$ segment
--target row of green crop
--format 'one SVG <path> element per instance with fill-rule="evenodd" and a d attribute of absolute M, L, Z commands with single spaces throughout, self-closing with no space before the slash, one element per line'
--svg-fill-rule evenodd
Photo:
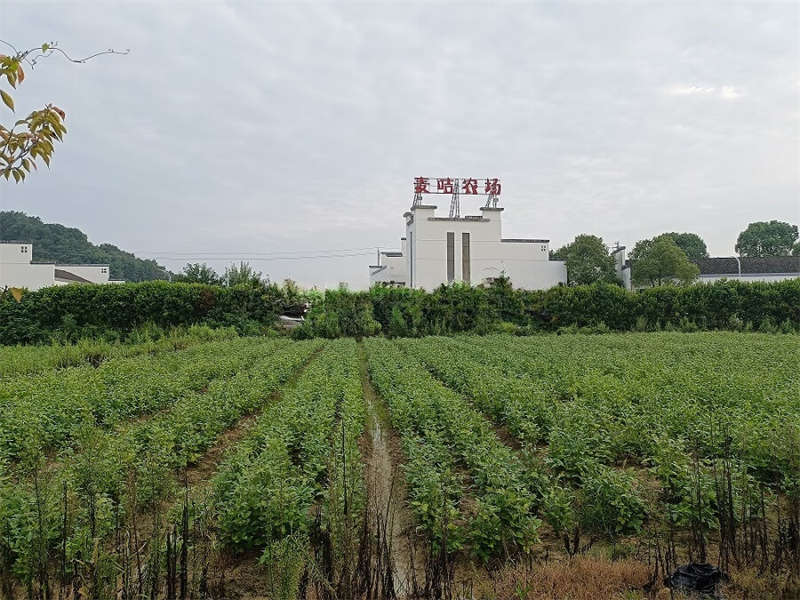
<path fill-rule="evenodd" d="M 293 387 L 282 395 L 281 402 L 272 406 L 261 415 L 256 425 L 223 465 L 214 481 L 214 502 L 218 528 L 223 542 L 236 550 L 262 549 L 292 533 L 307 534 L 314 517 L 311 506 L 325 506 L 326 524 L 333 524 L 340 510 L 332 510 L 339 505 L 343 511 L 345 482 L 348 496 L 348 512 L 359 523 L 364 501 L 364 485 L 358 441 L 364 430 L 365 414 L 355 344 L 351 339 L 331 343 L 309 366 Z"/>
<path fill-rule="evenodd" d="M 795 338 L 716 333 L 691 336 L 676 334 L 577 337 L 571 336 L 525 339 L 502 336 L 454 340 L 443 338 L 401 341 L 403 349 L 511 432 L 530 452 L 539 453 L 550 482 L 543 491 L 543 515 L 557 531 L 571 529 L 570 523 L 581 521 L 583 528 L 612 536 L 636 530 L 642 525 L 654 500 L 663 502 L 662 507 L 674 524 L 684 527 L 699 519 L 707 529 L 714 524 L 716 462 L 722 457 L 742 474 L 732 486 L 737 505 L 746 504 L 746 494 L 761 484 L 776 492 L 797 496 L 800 491 L 800 406 L 796 390 L 800 389 L 800 360 Z M 647 493 L 646 479 L 653 477 L 662 490 L 657 497 Z M 649 469 L 636 477 L 620 468 L 628 463 Z"/>
<path fill-rule="evenodd" d="M 122 523 L 134 523 L 139 513 L 170 496 L 176 484 L 176 472 L 199 458 L 219 437 L 222 432 L 236 423 L 242 416 L 262 409 L 276 391 L 289 380 L 320 346 L 322 342 L 312 341 L 298 344 L 274 346 L 229 378 L 215 379 L 204 392 L 188 392 L 168 409 L 147 420 L 127 422 L 110 429 L 89 425 L 78 432 L 75 447 L 64 452 L 55 464 L 40 462 L 15 466 L 0 483 L 0 568 L 13 573 L 20 582 L 27 583 L 37 577 L 42 567 L 58 556 L 71 574 L 87 561 L 98 564 L 97 544 Z M 102 559 L 111 564 L 120 557 L 103 554 Z"/>
<path fill-rule="evenodd" d="M 535 484 L 517 456 L 500 441 L 486 420 L 458 395 L 432 378 L 417 361 L 406 356 L 392 342 L 376 339 L 367 341 L 370 376 L 377 390 L 388 403 L 393 427 L 401 434 L 408 459 L 406 474 L 412 508 L 436 545 L 445 541 L 450 552 L 465 547 L 484 560 L 502 553 L 528 549 L 537 539 L 537 531 L 540 521 L 533 515 L 538 501 L 532 490 Z"/>
<path fill-rule="evenodd" d="M 166 335 L 158 337 L 143 334 L 143 341 L 125 344 L 107 342 L 99 340 L 83 339 L 74 344 L 57 344 L 38 346 L 0 346 L 0 381 L 9 377 L 89 364 L 96 365 L 107 359 L 134 356 L 183 349 L 200 343 L 232 339 L 239 336 L 234 328 L 223 328 L 215 329 L 205 326 L 192 326 L 186 329 L 176 329 Z"/>
<path fill-rule="evenodd" d="M 780 485 L 797 467 L 793 445 L 800 435 L 800 408 L 797 392 L 800 387 L 800 340 L 794 336 L 745 335 L 732 333 L 710 333 L 691 336 L 676 334 L 541 338 L 534 340 L 501 336 L 457 343 L 462 352 L 474 359 L 476 369 L 494 364 L 509 374 L 505 379 L 523 378 L 553 400 L 550 411 L 541 412 L 543 424 L 552 423 L 545 431 L 551 460 L 560 462 L 565 470 L 577 470 L 588 455 L 607 463 L 624 461 L 627 456 L 644 461 L 658 452 L 660 435 L 672 438 L 703 457 L 719 456 L 729 447 L 733 455 L 749 464 L 765 483 Z M 499 381 L 503 377 L 488 377 L 489 381 Z"/>
<path fill-rule="evenodd" d="M 230 341 L 212 342 L 195 346 L 179 352 L 110 359 L 96 368 L 89 365 L 8 379 L 0 384 L 0 459 L 17 459 L 26 454 L 34 454 L 70 443 L 81 429 L 96 425 L 109 426 L 129 418 L 145 415 L 169 406 L 187 393 L 199 391 L 216 378 L 229 377 L 260 356 L 270 353 L 289 342 L 254 338 L 243 338 Z"/>

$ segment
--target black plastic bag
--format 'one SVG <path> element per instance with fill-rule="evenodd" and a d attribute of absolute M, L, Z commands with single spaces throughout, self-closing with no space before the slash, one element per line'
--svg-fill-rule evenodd
<path fill-rule="evenodd" d="M 665 584 L 669 587 L 679 591 L 688 592 L 698 592 L 702 594 L 716 595 L 717 587 L 720 581 L 727 578 L 718 568 L 706 563 L 691 563 L 691 564 L 680 566 L 677 571 L 666 579 Z"/>

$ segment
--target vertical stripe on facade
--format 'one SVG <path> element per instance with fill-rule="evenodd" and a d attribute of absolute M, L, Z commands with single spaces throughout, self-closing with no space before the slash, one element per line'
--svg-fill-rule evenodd
<path fill-rule="evenodd" d="M 462 235 L 462 281 L 465 283 L 470 283 L 471 274 L 470 263 L 470 232 L 463 232 Z"/>
<path fill-rule="evenodd" d="M 414 248 L 413 243 L 413 232 L 408 232 L 408 243 L 409 265 L 409 287 L 413 288 L 414 284 L 414 256 L 413 252 Z"/>
<path fill-rule="evenodd" d="M 455 274 L 455 236 L 454 232 L 447 232 L 446 248 L 447 272 L 447 283 L 453 282 Z"/>

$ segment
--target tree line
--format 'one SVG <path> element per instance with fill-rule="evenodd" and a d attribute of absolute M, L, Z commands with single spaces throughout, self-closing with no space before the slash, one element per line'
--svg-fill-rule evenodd
<path fill-rule="evenodd" d="M 698 277 L 699 271 L 696 261 L 709 257 L 705 241 L 695 233 L 668 232 L 652 238 L 638 241 L 629 256 L 633 284 L 640 287 L 649 287 L 671 283 L 690 283 Z M 619 283 L 613 254 L 616 249 L 607 247 L 602 238 L 594 235 L 580 234 L 570 243 L 550 253 L 552 259 L 566 261 L 568 285 L 588 285 L 596 282 L 605 283 Z M 746 229 L 739 234 L 735 247 L 736 252 L 742 257 L 800 256 L 800 242 L 798 238 L 798 226 L 776 220 L 750 223 Z"/>

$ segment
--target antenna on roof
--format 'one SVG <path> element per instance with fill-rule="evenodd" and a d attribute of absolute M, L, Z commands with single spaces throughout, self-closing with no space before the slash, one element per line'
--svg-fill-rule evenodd
<path fill-rule="evenodd" d="M 460 209 L 459 186 L 459 179 L 455 178 L 453 186 L 453 195 L 451 201 L 449 216 L 451 218 L 460 218 Z"/>

